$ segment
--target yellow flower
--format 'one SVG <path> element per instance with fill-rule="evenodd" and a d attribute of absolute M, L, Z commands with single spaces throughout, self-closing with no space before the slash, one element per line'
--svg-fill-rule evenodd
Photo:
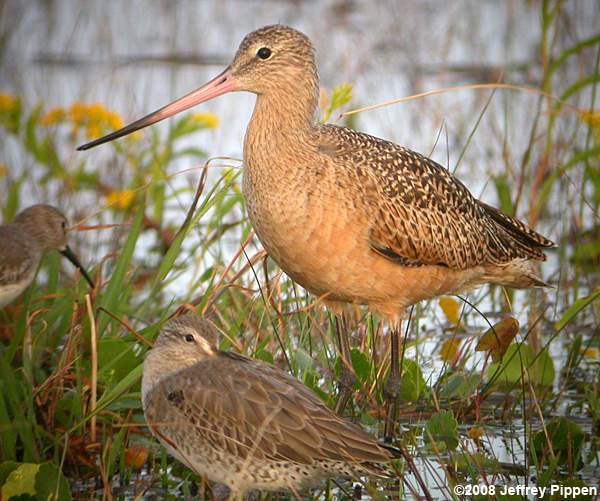
<path fill-rule="evenodd" d="M 117 113 L 113 112 L 108 112 L 105 116 L 105 121 L 109 129 L 116 130 L 121 128 L 125 125 L 122 119 Z"/>
<path fill-rule="evenodd" d="M 133 191 L 128 190 L 126 191 L 113 191 L 108 194 L 106 198 L 108 205 L 118 209 L 124 210 L 129 208 L 132 205 L 135 195 Z"/>
<path fill-rule="evenodd" d="M 592 112 L 582 112 L 581 115 L 581 120 L 594 128 L 600 128 L 600 111 L 594 111 Z"/>
<path fill-rule="evenodd" d="M 12 95 L 4 93 L 0 93 L 0 113 L 9 113 L 13 112 L 18 105 L 18 101 L 16 97 Z"/>
<path fill-rule="evenodd" d="M 467 434 L 472 440 L 477 441 L 481 439 L 485 433 L 483 428 L 479 427 L 473 427 L 468 430 Z"/>
<path fill-rule="evenodd" d="M 116 130 L 124 126 L 123 121 L 117 113 L 109 111 L 102 104 L 98 103 L 88 105 L 80 102 L 75 102 L 68 110 L 69 119 L 73 125 L 73 130 L 76 134 L 79 128 L 83 128 L 88 139 L 95 139 L 110 131 Z"/>
<path fill-rule="evenodd" d="M 600 141 L 600 110 L 596 110 L 589 112 L 584 112 L 580 113 L 580 118 L 582 121 L 590 126 L 594 133 L 596 141 Z"/>
<path fill-rule="evenodd" d="M 593 360 L 598 360 L 600 357 L 600 351 L 598 348 L 594 347 L 589 347 L 587 348 L 581 348 L 581 353 L 583 356 L 585 358 Z"/>
<path fill-rule="evenodd" d="M 219 124 L 219 118 L 215 114 L 209 113 L 199 113 L 191 115 L 192 120 L 197 124 L 207 129 L 214 129 L 218 128 Z"/>
<path fill-rule="evenodd" d="M 56 124 L 63 122 L 66 118 L 66 110 L 57 107 L 50 110 L 45 115 L 41 117 L 40 122 L 41 127 L 49 127 Z"/>
<path fill-rule="evenodd" d="M 8 171 L 8 170 L 7 166 L 3 164 L 0 164 L 0 179 L 5 178 Z"/>
<path fill-rule="evenodd" d="M 86 128 L 86 137 L 91 140 L 98 138 L 102 136 L 102 129 L 96 124 L 95 123 L 88 125 Z"/>
<path fill-rule="evenodd" d="M 88 107 L 84 104 L 79 102 L 75 102 L 77 103 L 72 104 L 69 110 L 70 119 L 72 123 L 76 126 L 82 125 L 86 122 L 88 113 L 87 109 Z"/>
<path fill-rule="evenodd" d="M 101 104 L 97 103 L 96 104 L 88 105 L 86 111 L 86 120 L 90 122 L 102 122 L 107 112 Z"/>

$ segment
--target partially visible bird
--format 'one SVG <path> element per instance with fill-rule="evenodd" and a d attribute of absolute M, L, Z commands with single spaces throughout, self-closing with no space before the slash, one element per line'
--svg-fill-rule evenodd
<path fill-rule="evenodd" d="M 244 37 L 230 66 L 204 86 L 117 131 L 78 148 L 86 149 L 128 134 L 230 91 L 245 91 L 257 94 L 256 105 L 245 135 L 243 190 L 250 220 L 265 249 L 289 277 L 320 298 L 339 315 L 347 303 L 363 304 L 386 320 L 391 328 L 391 367 L 386 389 L 388 403 L 385 436 L 393 437 L 399 396 L 399 327 L 408 307 L 418 302 L 490 283 L 519 288 L 547 285 L 536 273 L 536 262 L 546 259 L 543 250 L 555 244 L 518 220 L 476 199 L 459 180 L 437 162 L 399 145 L 344 127 L 316 122 L 319 87 L 314 48 L 308 37 L 291 27 L 276 25 L 258 29 Z M 339 335 L 344 370 L 350 364 L 350 349 L 347 337 Z M 342 408 L 353 386 L 346 383 L 339 401 Z"/>
<path fill-rule="evenodd" d="M 0 226 L 0 309 L 11 302 L 23 292 L 32 282 L 43 254 L 47 250 L 57 250 L 71 261 L 93 289 L 94 285 L 88 274 L 67 244 L 67 219 L 58 209 L 49 205 L 34 205 L 20 212 L 12 222 Z"/>
<path fill-rule="evenodd" d="M 398 451 L 380 445 L 369 435 L 331 411 L 320 399 L 296 379 L 273 366 L 238 354 L 217 349 L 217 330 L 207 321 L 194 316 L 184 316 L 170 321 L 164 326 L 144 362 L 142 384 L 142 403 L 147 422 L 152 432 L 173 456 L 198 474 L 228 486 L 233 497 L 242 495 L 247 490 L 284 490 L 299 491 L 329 477 L 354 477 L 366 475 L 387 476 L 382 464 L 390 462 Z"/>

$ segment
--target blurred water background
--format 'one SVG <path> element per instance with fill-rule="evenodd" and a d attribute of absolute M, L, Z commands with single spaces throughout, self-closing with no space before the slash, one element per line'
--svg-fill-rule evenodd
<path fill-rule="evenodd" d="M 42 0 L 34 1 L 0 0 L 0 91 L 21 96 L 24 107 L 67 107 L 74 102 L 101 103 L 129 122 L 200 86 L 228 64 L 244 34 L 264 25 L 276 23 L 288 24 L 306 33 L 315 43 L 322 86 L 327 92 L 342 83 L 353 84 L 352 108 L 445 87 L 469 84 L 505 82 L 522 86 L 539 86 L 544 64 L 539 57 L 541 38 L 540 1 L 465 0 L 449 2 L 438 0 L 409 1 L 307 0 L 223 0 L 138 0 L 128 1 Z M 456 173 L 474 194 L 492 205 L 499 202 L 493 178 L 507 176 L 509 186 L 525 185 L 523 192 L 515 196 L 517 216 L 527 218 L 531 212 L 527 188 L 533 179 L 520 179 L 525 155 L 532 164 L 543 161 L 544 148 L 531 148 L 531 136 L 540 97 L 532 93 L 501 90 L 465 91 L 440 94 L 354 115 L 353 127 L 427 154 Z M 32 158 L 24 155 L 17 140 L 2 133 L 0 140 L 0 162 L 6 166 L 6 176 L 0 180 L 0 196 L 7 192 L 7 187 L 27 171 L 24 206 L 41 201 L 60 204 L 70 215 L 93 222 L 110 223 L 113 217 L 97 194 L 77 191 L 65 199 L 61 186 L 35 182 L 44 175 Z M 186 143 L 204 149 L 208 157 L 225 156 L 241 159 L 244 132 L 252 111 L 254 96 L 234 93 L 201 106 L 197 111 L 211 111 L 221 120 L 218 129 L 186 138 Z M 65 141 L 59 145 L 71 169 L 86 161 L 86 168 L 100 173 L 104 184 L 117 190 L 128 176 L 127 166 L 115 164 L 105 148 L 76 153 L 73 142 Z M 563 48 L 596 34 L 600 25 L 600 4 L 595 0 L 564 2 L 570 29 L 560 31 Z M 550 210 L 555 215 L 536 222 L 536 229 L 554 239 L 568 232 L 571 219 L 561 216 L 583 192 L 576 179 L 564 183 Z M 90 260 L 98 248 L 111 249 L 119 241 L 106 232 L 87 233 L 78 241 L 84 261 Z M 561 70 L 575 79 L 595 64 L 594 57 L 581 57 L 567 63 Z M 503 445 L 503 431 L 498 429 L 499 460 L 521 460 L 525 454 L 515 444 Z M 187 192 L 165 213 L 175 223 L 182 221 L 193 194 Z M 541 275 L 551 281 L 572 273 L 570 269 L 560 270 L 556 259 L 550 259 Z M 174 179 L 171 188 L 196 185 L 198 170 Z M 169 174 L 203 165 L 183 158 L 169 165 Z M 569 101 L 583 110 L 590 105 L 591 93 L 582 91 Z M 578 117 L 564 113 L 555 127 L 570 130 Z M 169 287 L 176 297 L 181 283 L 192 279 L 184 274 Z M 510 441 L 519 435 L 522 423 L 514 421 Z M 422 367 L 430 376 L 436 363 L 425 360 Z M 203 236 L 197 232 L 185 246 L 196 246 Z M 558 358 L 563 347 L 558 342 L 550 347 Z M 149 249 L 156 243 L 147 234 L 142 241 Z M 549 157 L 550 166 L 559 165 L 565 158 Z M 571 294 L 570 289 L 560 289 L 554 299 Z M 230 236 L 232 255 L 240 241 Z M 168 122 L 155 126 L 164 131 L 172 125 Z M 194 263 L 200 271 L 207 263 Z M 584 138 L 586 129 L 574 134 Z M 554 90 L 561 95 L 560 81 Z"/>

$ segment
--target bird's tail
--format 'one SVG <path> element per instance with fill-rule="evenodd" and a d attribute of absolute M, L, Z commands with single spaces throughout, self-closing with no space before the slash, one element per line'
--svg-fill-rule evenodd
<path fill-rule="evenodd" d="M 490 283 L 515 288 L 548 287 L 553 287 L 537 276 L 534 263 L 531 259 L 519 258 L 505 263 L 486 266 L 484 274 L 480 279 L 482 283 Z"/>

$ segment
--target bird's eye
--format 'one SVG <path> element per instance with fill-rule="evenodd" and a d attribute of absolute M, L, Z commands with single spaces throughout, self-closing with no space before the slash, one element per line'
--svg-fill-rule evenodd
<path fill-rule="evenodd" d="M 189 343 L 195 342 L 194 341 L 194 336 L 190 334 L 187 334 L 185 337 L 185 341 Z"/>
<path fill-rule="evenodd" d="M 269 48 L 265 47 L 261 47 L 257 52 L 257 56 L 262 59 L 265 60 L 269 58 L 272 54 L 272 52 Z"/>

